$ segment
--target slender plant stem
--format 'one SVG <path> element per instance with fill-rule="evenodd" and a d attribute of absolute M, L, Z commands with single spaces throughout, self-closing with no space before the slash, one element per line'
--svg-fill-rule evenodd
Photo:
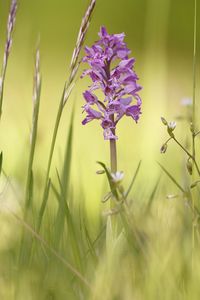
<path fill-rule="evenodd" d="M 110 139 L 110 161 L 111 173 L 116 173 L 117 169 L 117 152 L 116 139 Z M 111 121 L 114 123 L 114 114 L 110 116 Z M 115 137 L 115 129 L 112 129 L 112 133 Z M 108 70 L 107 73 L 110 74 L 110 71 L 108 66 Z"/>
<path fill-rule="evenodd" d="M 199 176 L 200 176 L 200 170 L 195 158 L 182 144 L 181 144 L 174 136 L 173 139 L 183 150 L 193 161 Z"/>
<path fill-rule="evenodd" d="M 55 144 L 57 136 L 59 126 L 63 110 L 63 101 L 61 101 L 59 105 L 59 106 L 56 118 L 53 134 L 51 144 L 50 151 L 49 155 L 47 168 L 45 180 L 45 187 L 47 184 L 49 179 L 49 175 L 52 161 L 53 154 L 55 146 Z"/>
<path fill-rule="evenodd" d="M 60 122 L 63 111 L 64 106 L 63 105 L 63 101 L 65 93 L 65 87 L 63 93 L 57 113 L 54 129 L 52 138 L 50 150 L 49 155 L 47 168 L 44 186 L 44 191 L 43 195 L 41 208 L 40 213 L 40 217 L 38 221 L 37 230 L 39 232 L 41 224 L 41 220 L 42 220 L 45 209 L 46 195 L 47 188 L 49 183 L 49 178 L 52 161 L 54 151 L 57 135 Z"/>
<path fill-rule="evenodd" d="M 38 93 L 37 97 L 36 102 L 34 105 L 33 122 L 31 136 L 31 145 L 29 157 L 28 168 L 26 185 L 25 200 L 25 204 L 26 208 L 25 213 L 26 215 L 27 209 L 31 206 L 32 196 L 32 189 L 31 185 L 33 184 L 33 174 L 32 170 L 35 153 L 36 141 L 37 137 L 38 125 L 38 120 L 40 105 L 40 100 L 41 84 L 41 80 L 39 83 L 38 89 Z"/>
<path fill-rule="evenodd" d="M 195 116 L 196 110 L 195 112 L 196 106 L 196 58 L 197 40 L 197 0 L 194 0 L 194 36 L 193 53 L 193 99 L 192 116 L 192 121 L 194 129 L 195 132 L 196 124 L 196 114 Z M 195 149 L 192 150 L 195 152 Z"/>
<path fill-rule="evenodd" d="M 193 47 L 193 98 L 192 117 L 192 124 L 193 128 L 192 137 L 192 150 L 194 161 L 195 164 L 196 162 L 196 156 L 195 141 L 196 121 L 196 115 L 195 117 L 196 109 L 196 59 L 197 39 L 197 0 L 194 0 L 194 28 Z M 192 269 L 193 267 L 194 259 L 195 239 L 195 225 L 193 220 L 192 229 Z M 195 196 L 193 192 L 192 199 L 192 206 L 194 210 L 195 204 Z M 198 174 L 200 177 L 200 173 L 198 168 Z"/>
<path fill-rule="evenodd" d="M 36 227 L 36 231 L 39 232 L 41 227 L 42 221 L 46 206 L 48 198 L 50 184 L 51 182 L 49 177 L 50 173 L 51 166 L 52 162 L 53 155 L 57 137 L 59 127 L 63 111 L 64 107 L 63 101 L 64 101 L 65 94 L 66 88 L 66 84 L 65 84 L 62 96 L 60 101 L 59 106 L 56 117 L 53 133 L 48 160 L 47 170 L 46 170 L 43 194 L 42 197 L 42 202 L 39 213 L 38 220 Z M 34 245 L 32 245 L 31 250 L 31 256 L 32 256 Z"/>
<path fill-rule="evenodd" d="M 115 139 L 111 139 L 110 142 L 110 159 L 111 169 L 111 173 L 116 173 L 117 169 L 117 152 L 116 141 Z"/>
<path fill-rule="evenodd" d="M 15 24 L 16 15 L 17 11 L 18 1 L 16 0 L 12 0 L 11 3 L 8 19 L 7 26 L 7 34 L 5 46 L 3 61 L 2 70 L 0 76 L 0 119 L 1 121 L 2 111 L 3 99 L 4 89 L 4 85 L 7 67 L 9 57 L 11 49 L 12 41 L 12 37 Z"/>
<path fill-rule="evenodd" d="M 164 143 L 166 144 L 173 138 L 171 137 Z"/>
<path fill-rule="evenodd" d="M 38 241 L 46 247 L 57 259 L 61 261 L 66 268 L 70 270 L 71 274 L 72 273 L 83 283 L 90 289 L 92 290 L 92 287 L 85 277 L 72 265 L 67 261 L 53 248 L 35 231 L 29 224 L 22 219 L 20 217 L 7 207 L 7 209 L 20 224 Z"/>
<path fill-rule="evenodd" d="M 110 142 L 110 157 L 111 173 L 116 173 L 117 171 L 117 148 L 116 141 L 115 139 L 111 139 Z M 117 216 L 113 215 L 111 217 L 112 230 L 114 235 L 112 236 L 115 236 L 116 232 L 117 225 L 116 221 L 116 217 Z M 110 207 L 111 211 L 115 208 L 115 204 L 111 197 L 110 203 Z M 115 132 L 113 129 L 113 134 L 115 134 Z M 115 199 L 113 200 L 116 200 L 116 198 L 114 197 Z M 114 119 L 114 116 L 113 117 Z"/>
<path fill-rule="evenodd" d="M 4 67 L 2 70 L 2 74 L 1 79 L 2 83 L 1 81 L 0 94 L 0 119 L 1 121 L 2 113 L 3 100 L 4 92 L 4 86 L 5 76 L 7 68 L 7 65 L 8 61 L 6 60 Z"/>
<path fill-rule="evenodd" d="M 79 68 L 80 63 L 78 62 L 81 49 L 82 49 L 86 34 L 89 27 L 90 21 L 96 2 L 96 0 L 91 0 L 89 4 L 82 20 L 75 47 L 72 57 L 70 67 L 70 74 L 68 79 L 65 84 L 61 100 L 59 106 L 56 118 L 52 139 L 50 149 L 46 174 L 44 186 L 43 198 L 41 208 L 39 214 L 39 218 L 37 228 L 39 231 L 41 224 L 46 205 L 48 194 L 48 189 L 50 181 L 50 178 L 49 178 L 52 161 L 58 131 L 64 107 L 71 93 L 74 86 L 73 81 L 74 81 Z"/>
<path fill-rule="evenodd" d="M 200 129 L 199 131 L 195 133 L 195 137 L 200 134 Z"/>

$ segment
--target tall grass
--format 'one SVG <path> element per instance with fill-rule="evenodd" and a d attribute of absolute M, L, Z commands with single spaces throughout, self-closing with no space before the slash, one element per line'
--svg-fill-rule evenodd
<path fill-rule="evenodd" d="M 159 163 L 163 174 L 158 178 L 149 194 L 144 196 L 140 191 L 145 189 L 147 184 L 140 175 L 143 164 L 139 161 L 128 186 L 123 187 L 114 186 L 109 170 L 104 163 L 98 162 L 104 171 L 106 188 L 110 191 L 102 202 L 104 214 L 100 211 L 100 220 L 95 220 L 92 228 L 85 208 L 84 195 L 81 189 L 81 175 L 78 186 L 73 183 L 72 176 L 73 162 L 77 159 L 74 155 L 74 124 L 75 104 L 70 116 L 68 112 L 69 124 L 66 129 L 66 134 L 63 138 L 65 150 L 56 169 L 52 169 L 53 156 L 56 149 L 56 141 L 64 108 L 70 98 L 72 90 L 76 88 L 76 78 L 81 60 L 80 55 L 89 26 L 96 2 L 92 0 L 85 12 L 71 60 L 68 78 L 65 83 L 55 118 L 54 129 L 49 147 L 47 167 L 41 185 L 35 167 L 39 125 L 42 83 L 39 47 L 36 52 L 35 63 L 35 71 L 33 83 L 33 106 L 32 125 L 30 134 L 29 153 L 25 175 L 25 188 L 19 192 L 18 188 L 8 176 L 4 166 L 6 155 L 1 152 L 0 157 L 0 174 L 3 185 L 0 192 L 0 204 L 6 226 L 13 224 L 16 232 L 12 236 L 9 247 L 0 250 L 0 299 L 59 299 L 115 300 L 150 299 L 199 299 L 200 290 L 199 223 L 199 216 L 198 157 L 194 152 L 195 146 L 191 142 L 191 149 L 186 148 L 174 135 L 175 129 L 171 130 L 168 121 L 166 125 L 171 138 L 183 151 L 187 158 L 192 160 L 191 168 L 196 168 L 195 181 L 188 179 L 185 185 L 169 172 L 167 166 Z M 196 77 L 194 75 L 193 120 L 192 142 L 198 135 L 198 125 L 194 116 L 196 111 L 195 104 Z M 118 199 L 117 205 L 114 211 L 107 207 L 106 201 L 110 196 L 110 192 Z M 197 9 L 195 0 L 194 69 L 195 75 L 196 61 L 196 29 Z M 115 231 L 113 235 L 112 217 L 113 213 L 115 217 Z M 95 189 L 88 178 L 88 189 Z M 15 209 L 14 203 L 19 203 L 19 208 Z M 191 258 L 193 254 L 193 268 L 191 268 Z M 194 248 L 194 229 L 196 242 Z M 139 190 L 135 188 L 139 181 Z M 193 187 L 197 191 L 192 194 Z M 97 195 L 100 201 L 101 195 Z M 1 231 L 5 230 L 2 225 Z M 184 175 L 187 171 L 187 164 Z M 3 95 L 1 105 L 3 105 Z"/>

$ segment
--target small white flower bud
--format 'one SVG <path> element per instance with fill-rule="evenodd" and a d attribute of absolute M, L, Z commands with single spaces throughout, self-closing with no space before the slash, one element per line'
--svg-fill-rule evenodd
<path fill-rule="evenodd" d="M 176 122 L 174 121 L 170 121 L 169 123 L 168 121 L 168 126 L 169 130 L 173 131 L 176 127 Z"/>
<path fill-rule="evenodd" d="M 164 125 L 167 125 L 168 124 L 165 118 L 163 117 L 161 117 L 161 120 Z"/>
<path fill-rule="evenodd" d="M 193 166 L 191 161 L 188 159 L 186 165 L 188 171 L 191 176 L 193 171 Z"/>
<path fill-rule="evenodd" d="M 115 172 L 117 173 L 111 173 L 112 178 L 113 182 L 118 183 L 122 181 L 124 177 L 124 172 L 120 171 Z"/>
<path fill-rule="evenodd" d="M 189 107 L 187 106 L 192 106 L 192 99 L 190 98 L 183 98 L 181 101 L 181 105 L 184 106 Z"/>
<path fill-rule="evenodd" d="M 97 171 L 96 172 L 97 175 L 105 174 L 105 171 L 103 170 L 99 170 Z"/>
<path fill-rule="evenodd" d="M 167 150 L 167 148 L 168 146 L 166 142 L 165 144 L 163 144 L 160 150 L 161 153 L 165 153 Z"/>

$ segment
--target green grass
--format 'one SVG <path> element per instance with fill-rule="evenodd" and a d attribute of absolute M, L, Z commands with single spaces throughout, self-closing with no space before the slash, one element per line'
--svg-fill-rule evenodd
<path fill-rule="evenodd" d="M 31 136 L 30 143 L 26 143 L 24 157 L 16 158 L 20 184 L 14 179 L 15 169 L 8 177 L 6 166 L 10 155 L 0 149 L 0 228 L 0 299 L 11 300 L 50 300 L 75 299 L 100 300 L 131 300 L 180 299 L 191 300 L 199 299 L 200 291 L 200 259 L 199 248 L 200 244 L 199 225 L 200 207 L 199 200 L 200 192 L 198 183 L 191 188 L 191 184 L 197 181 L 199 176 L 195 170 L 192 177 L 187 172 L 187 158 L 193 158 L 193 169 L 198 163 L 198 151 L 194 151 L 198 146 L 197 124 L 196 109 L 196 29 L 194 32 L 193 118 L 189 121 L 195 122 L 195 132 L 187 132 L 190 139 L 192 134 L 192 154 L 188 156 L 188 146 L 181 142 L 182 154 L 184 167 L 178 176 L 176 171 L 180 166 L 173 157 L 173 152 L 166 153 L 172 161 L 173 168 L 158 157 L 159 176 L 154 180 L 153 171 L 142 161 L 133 157 L 135 167 L 132 172 L 132 164 L 128 160 L 130 182 L 125 178 L 123 187 L 113 184 L 107 163 L 101 162 L 101 157 L 96 157 L 96 170 L 100 166 L 106 173 L 98 176 L 89 168 L 90 161 L 84 160 L 84 170 L 80 168 L 79 160 L 82 150 L 75 147 L 81 134 L 77 127 L 77 104 L 70 110 L 71 90 L 77 88 L 76 81 L 83 41 L 77 40 L 75 48 L 76 55 L 72 59 L 68 78 L 64 84 L 63 92 L 54 115 L 55 120 L 49 120 L 52 124 L 48 146 L 44 156 L 47 165 L 38 159 L 40 133 L 39 129 L 41 113 L 43 81 L 36 81 L 36 76 L 42 72 L 36 56 L 34 83 L 35 98 L 33 104 L 33 113 L 30 132 Z M 0 126 L 1 132 L 5 121 L 4 109 L 5 99 L 2 93 L 1 103 L 3 113 Z M 99 205 L 94 214 L 88 205 L 98 201 Z M 119 157 L 123 158 L 129 145 L 122 145 Z M 85 143 L 95 144 L 95 137 L 89 136 Z M 110 190 L 114 196 L 106 202 L 104 197 Z M 195 5 L 194 30 L 197 27 L 197 9 Z M 167 20 L 164 20 L 161 30 L 166 34 Z M 150 135 L 146 140 L 144 154 L 148 150 Z M 84 187 L 92 194 L 89 203 Z M 59 137 L 64 148 L 60 150 L 57 144 Z M 150 185 L 143 173 L 149 173 Z M 93 149 L 91 145 L 89 156 L 94 157 Z M 172 145 L 171 140 L 169 148 L 174 148 L 176 144 Z M 87 27 L 83 21 L 82 30 Z M 62 126 L 64 127 L 61 136 L 59 136 Z M 9 89 L 9 85 L 5 85 L 4 90 Z M 92 177 L 97 177 L 99 181 L 95 181 Z M 175 134 L 180 134 L 177 127 Z M 10 153 L 15 154 L 14 147 Z M 88 24 L 90 18 L 84 20 Z M 55 157 L 59 152 L 59 160 Z M 103 185 L 101 192 L 99 186 Z"/>

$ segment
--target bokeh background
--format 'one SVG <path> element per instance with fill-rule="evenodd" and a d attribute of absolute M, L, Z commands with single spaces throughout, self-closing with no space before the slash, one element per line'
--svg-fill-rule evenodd
<path fill-rule="evenodd" d="M 136 60 L 136 71 L 140 78 L 140 84 L 144 87 L 141 93 L 143 103 L 141 119 L 137 125 L 129 118 L 121 122 L 118 129 L 118 149 L 119 169 L 124 170 L 126 175 L 125 180 L 128 184 L 139 160 L 143 160 L 138 183 L 138 189 L 137 193 L 147 195 L 161 172 L 156 161 L 162 161 L 175 175 L 179 176 L 181 172 L 183 157 L 173 144 L 164 158 L 160 153 L 160 147 L 167 137 L 165 130 L 160 121 L 160 117 L 164 116 L 169 120 L 173 120 L 178 116 L 186 113 L 186 108 L 181 105 L 181 100 L 186 97 L 192 98 L 193 40 L 193 24 L 194 10 L 193 1 L 171 0 L 97 0 L 96 9 L 92 19 L 85 44 L 90 45 L 97 39 L 97 34 L 101 25 L 105 25 L 110 33 L 126 32 L 126 41 Z M 32 1 L 20 0 L 11 54 L 9 62 L 6 81 L 3 111 L 0 134 L 0 144 L 4 154 L 4 167 L 10 177 L 14 179 L 22 190 L 25 182 L 24 174 L 27 166 L 30 127 L 31 129 L 34 58 L 36 46 L 40 38 L 42 85 L 41 108 L 40 112 L 38 140 L 35 163 L 35 171 L 39 180 L 38 184 L 42 184 L 46 168 L 50 141 L 64 82 L 68 75 L 69 65 L 81 20 L 88 2 L 84 0 L 36 0 Z M 83 103 L 82 93 L 89 83 L 87 79 L 79 79 L 65 110 L 62 120 L 57 143 L 52 170 L 52 176 L 56 176 L 56 170 L 62 160 L 64 149 L 66 142 L 69 122 L 73 106 L 75 106 L 75 118 L 74 122 L 75 130 L 73 148 L 73 164 L 71 178 L 72 187 L 75 194 L 77 185 L 81 188 L 85 196 L 89 211 L 94 212 L 99 209 L 100 197 L 105 189 L 105 181 L 94 173 L 98 168 L 95 161 L 100 160 L 109 164 L 109 147 L 108 142 L 104 141 L 101 129 L 98 123 L 93 122 L 84 127 L 80 124 L 83 117 L 81 107 Z M 2 60 L 6 31 L 6 24 L 10 1 L 6 0 L 0 0 L 0 51 Z M 177 133 L 184 139 L 189 129 L 181 121 L 177 129 Z M 199 82 L 199 54 L 197 60 L 197 82 Z M 197 101 L 200 95 L 197 88 Z"/>
<path fill-rule="evenodd" d="M 124 187 L 128 186 L 141 159 L 142 163 L 128 203 L 130 210 L 128 234 L 120 234 L 120 239 L 114 240 L 109 225 L 105 226 L 107 219 L 101 215 L 108 207 L 100 202 L 109 189 L 105 176 L 97 176 L 97 160 L 109 164 L 109 143 L 104 141 L 102 131 L 98 123 L 93 122 L 85 126 L 81 126 L 83 98 L 82 94 L 89 84 L 89 79 L 79 79 L 84 66 L 81 66 L 73 92 L 65 108 L 60 127 L 51 170 L 51 178 L 55 186 L 59 186 L 56 171 L 61 174 L 72 111 L 75 110 L 72 158 L 72 166 L 70 174 L 70 187 L 67 191 L 66 202 L 69 206 L 72 223 L 69 227 L 70 215 L 67 215 L 67 225 L 62 207 L 62 193 L 58 187 L 60 197 L 56 197 L 51 189 L 40 233 L 47 243 L 90 280 L 96 292 L 94 298 L 84 298 L 80 284 L 69 270 L 41 243 L 35 243 L 29 230 L 25 234 L 24 245 L 21 224 L 17 222 L 8 209 L 23 218 L 23 206 L 30 142 L 30 133 L 32 122 L 32 103 L 35 51 L 40 39 L 42 84 L 41 104 L 36 152 L 34 163 L 34 200 L 27 223 L 33 228 L 37 228 L 38 214 L 41 203 L 50 144 L 57 111 L 64 84 L 69 74 L 69 65 L 82 17 L 88 4 L 88 0 L 20 0 L 17 16 L 12 49 L 7 70 L 4 94 L 3 113 L 0 125 L 0 151 L 3 151 L 3 166 L 8 178 L 1 174 L 0 183 L 0 299 L 102 299 L 103 292 L 105 299 L 199 299 L 199 248 L 196 248 L 198 254 L 197 259 L 193 261 L 192 229 L 199 229 L 197 219 L 190 212 L 186 198 L 160 169 L 157 162 L 161 162 L 176 179 L 180 183 L 188 188 L 190 184 L 186 169 L 186 157 L 172 142 L 165 155 L 160 154 L 160 148 L 169 136 L 159 117 L 177 121 L 176 135 L 181 142 L 190 146 L 189 127 L 183 117 L 188 115 L 190 108 L 181 105 L 183 98 L 192 98 L 193 90 L 193 37 L 194 1 L 172 0 L 98 0 L 85 43 L 90 46 L 98 37 L 98 32 L 101 25 L 105 25 L 109 33 L 125 32 L 127 44 L 136 60 L 136 70 L 143 88 L 141 95 L 143 101 L 141 118 L 137 126 L 129 117 L 121 121 L 117 130 L 118 140 L 118 161 L 119 169 L 125 172 Z M 0 0 L 0 67 L 2 62 L 6 35 L 6 24 L 11 0 Z M 200 6 L 197 0 L 197 66 L 196 110 L 197 122 L 199 127 L 200 71 L 199 51 L 200 31 Z M 156 194 L 152 193 L 160 177 L 161 177 Z M 169 200 L 166 195 L 178 195 L 174 200 Z M 83 260 L 84 269 L 78 268 Z M 195 199 L 198 207 L 199 193 Z M 77 260 L 77 249 L 81 251 Z"/>

